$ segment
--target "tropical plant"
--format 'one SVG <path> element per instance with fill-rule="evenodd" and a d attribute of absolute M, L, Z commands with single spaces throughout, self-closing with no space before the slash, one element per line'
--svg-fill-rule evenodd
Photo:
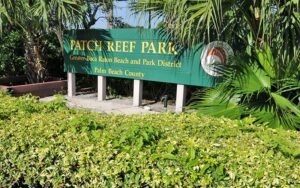
<path fill-rule="evenodd" d="M 224 70 L 223 69 L 225 81 L 215 88 L 208 89 L 205 93 L 197 93 L 196 98 L 201 98 L 200 102 L 195 102 L 192 104 L 192 108 L 197 108 L 199 112 L 216 116 L 223 116 L 231 118 L 238 119 L 251 115 L 255 117 L 259 123 L 266 123 L 272 127 L 282 127 L 290 129 L 296 129 L 300 130 L 300 108 L 296 106 L 299 105 L 300 89 L 300 67 L 299 54 L 287 64 L 288 66 L 278 68 L 276 65 L 280 60 L 272 55 L 271 49 L 267 45 L 264 49 L 256 49 L 255 58 L 250 57 L 242 58 L 235 58 L 235 63 Z"/>
<path fill-rule="evenodd" d="M 251 114 L 257 117 L 260 122 L 267 121 L 274 127 L 283 126 L 287 128 L 299 128 L 299 107 L 297 109 L 299 93 L 299 70 L 300 24 L 299 1 L 295 0 L 256 0 L 252 1 L 246 0 L 187 0 L 179 1 L 165 0 L 161 1 L 155 0 L 139 0 L 132 4 L 133 8 L 138 11 L 146 12 L 150 10 L 153 12 L 153 17 L 159 17 L 165 21 L 165 29 L 174 36 L 183 45 L 191 46 L 200 42 L 208 42 L 212 40 L 222 40 L 227 42 L 233 47 L 237 57 L 235 59 L 236 63 L 231 66 L 227 67 L 225 71 L 224 82 L 215 89 L 210 89 L 204 94 L 204 100 L 195 106 L 201 111 L 216 115 L 223 115 L 235 118 L 239 118 Z M 244 56 L 248 54 L 247 59 L 239 57 Z M 203 95 L 196 95 L 200 100 Z"/>
<path fill-rule="evenodd" d="M 164 21 L 167 30 L 175 35 L 179 41 L 193 45 L 200 42 L 215 40 L 223 40 L 233 45 L 243 45 L 236 48 L 238 49 L 249 46 L 252 47 L 258 46 L 262 46 L 263 43 L 267 43 L 273 50 L 276 47 L 283 47 L 287 50 L 292 51 L 299 43 L 299 38 L 300 26 L 299 1 L 295 0 L 256 0 L 252 1 L 246 0 L 184 0 L 180 1 L 166 0 L 138 0 L 131 3 L 132 9 L 137 13 L 145 13 L 151 10 L 153 18 L 158 17 Z"/>
<path fill-rule="evenodd" d="M 70 25 L 74 21 L 81 17 L 81 13 L 83 9 L 82 1 L 76 0 L 71 1 L 67 0 L 26 0 L 22 1 L 6 0 L 0 0 L 0 27 L 2 28 L 4 24 L 8 24 L 9 23 L 13 25 L 21 31 L 23 35 L 25 43 L 25 57 L 27 64 L 27 73 L 28 79 L 32 82 L 40 82 L 45 80 L 46 76 L 46 61 L 44 60 L 44 56 L 41 52 L 42 48 L 40 42 L 41 37 L 51 29 L 56 30 L 61 42 L 63 26 Z"/>
<path fill-rule="evenodd" d="M 25 67 L 26 65 L 24 57 L 24 50 L 23 43 L 24 45 L 23 39 L 21 33 L 16 30 L 12 28 L 4 28 L 4 32 L 1 38 L 0 39 L 0 63 L 1 61 L 0 68 L 0 77 L 13 76 L 20 75 L 24 75 L 25 71 Z"/>

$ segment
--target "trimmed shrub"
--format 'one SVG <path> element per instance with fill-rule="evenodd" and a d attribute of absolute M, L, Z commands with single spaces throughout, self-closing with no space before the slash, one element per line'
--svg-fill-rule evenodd
<path fill-rule="evenodd" d="M 62 98 L 50 103 L 44 104 L 29 96 L 14 98 L 1 94 L 0 99 L 0 187 L 16 186 L 45 187 L 231 187 L 300 187 L 300 133 L 295 131 L 277 130 L 251 124 L 251 120 L 234 121 L 223 118 L 213 118 L 205 116 L 199 116 L 193 113 L 174 114 L 166 113 L 155 115 L 134 115 L 130 116 L 98 114 L 82 110 L 67 109 Z"/>

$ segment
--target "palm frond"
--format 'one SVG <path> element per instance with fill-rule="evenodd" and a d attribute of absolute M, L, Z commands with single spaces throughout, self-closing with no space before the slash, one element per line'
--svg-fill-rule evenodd
<path fill-rule="evenodd" d="M 294 77 L 282 79 L 275 74 L 275 61 L 270 49 L 267 45 L 264 49 L 256 50 L 256 58 L 248 57 L 245 58 L 235 57 L 234 65 L 231 65 L 225 68 L 224 73 L 224 82 L 216 87 L 212 88 L 197 96 L 200 99 L 192 104 L 193 108 L 198 110 L 199 112 L 215 116 L 223 116 L 236 119 L 251 115 L 256 118 L 258 123 L 267 123 L 271 127 L 281 127 L 291 129 L 299 129 L 300 117 L 300 110 L 298 105 L 299 103 L 300 89 L 299 85 L 300 81 Z"/>

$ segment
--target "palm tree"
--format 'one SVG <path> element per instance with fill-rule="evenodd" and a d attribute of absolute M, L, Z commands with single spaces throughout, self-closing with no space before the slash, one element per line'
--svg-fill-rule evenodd
<path fill-rule="evenodd" d="M 61 45 L 62 45 L 62 31 L 64 26 L 69 25 L 81 17 L 81 14 L 83 10 L 83 4 L 78 0 L 69 1 L 67 0 L 24 0 L 20 1 L 8 0 L 0 0 L 0 27 L 2 28 L 4 23 L 6 21 L 18 28 L 23 34 L 25 45 L 25 58 L 27 62 L 27 75 L 30 82 L 41 82 L 45 80 L 46 74 L 44 56 L 41 49 L 41 37 L 46 33 L 52 30 L 55 30 Z"/>
<path fill-rule="evenodd" d="M 224 40 L 233 45 L 240 41 L 238 48 L 250 46 L 252 47 L 261 46 L 266 43 L 272 48 L 282 46 L 290 52 L 296 52 L 294 51 L 299 45 L 299 40 L 300 26 L 299 1 L 289 0 L 255 0 L 251 1 L 247 0 L 183 0 L 179 1 L 167 0 L 138 0 L 132 3 L 132 9 L 139 13 L 145 13 L 152 10 L 152 17 L 158 17 L 164 20 L 167 30 L 175 35 L 183 43 L 187 42 L 190 46 L 203 41 L 208 42 L 212 40 Z M 282 40 L 287 38 L 288 41 Z"/>
<path fill-rule="evenodd" d="M 192 46 L 197 43 L 202 42 L 208 42 L 214 40 L 222 40 L 228 42 L 235 50 L 236 56 L 236 62 L 229 66 L 225 70 L 224 83 L 215 88 L 209 89 L 203 94 L 195 96 L 201 101 L 193 104 L 193 107 L 204 113 L 220 116 L 221 115 L 234 118 L 239 118 L 253 114 L 260 122 L 271 122 L 270 125 L 275 127 L 282 126 L 288 128 L 295 128 L 299 129 L 299 99 L 300 87 L 299 82 L 300 78 L 299 74 L 300 24 L 299 1 L 291 0 L 185 0 L 178 1 L 166 0 L 138 0 L 132 7 L 138 12 L 146 12 L 150 10 L 153 12 L 153 17 L 159 17 L 165 21 L 165 28 L 167 32 L 172 34 L 182 45 Z M 241 59 L 239 54 L 246 55 L 249 57 Z"/>
<path fill-rule="evenodd" d="M 223 70 L 225 81 L 215 88 L 208 89 L 204 92 L 200 92 L 195 95 L 195 102 L 190 106 L 202 113 L 217 116 L 224 116 L 229 118 L 238 119 L 245 117 L 251 116 L 255 117 L 257 122 L 262 123 L 266 123 L 271 127 L 282 127 L 290 129 L 296 129 L 300 130 L 300 108 L 296 106 L 299 105 L 300 89 L 300 62 L 299 60 L 300 50 L 295 58 L 291 60 L 285 70 L 282 69 L 278 72 L 275 65 L 280 57 L 274 57 L 270 48 L 266 45 L 264 48 L 256 50 L 254 56 L 236 57 L 234 63 Z M 281 76 L 285 73 L 285 77 Z"/>

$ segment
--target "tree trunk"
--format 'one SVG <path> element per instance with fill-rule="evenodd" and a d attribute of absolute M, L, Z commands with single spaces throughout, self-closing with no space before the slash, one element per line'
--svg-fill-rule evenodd
<path fill-rule="evenodd" d="M 45 81 L 46 76 L 45 61 L 44 61 L 42 56 L 40 43 L 38 38 L 33 36 L 32 34 L 26 33 L 25 44 L 25 58 L 27 62 L 27 69 L 26 73 L 29 81 L 31 83 L 37 83 Z"/>
<path fill-rule="evenodd" d="M 64 46 L 63 41 L 63 32 L 61 28 L 56 28 L 55 30 L 54 28 L 54 33 L 55 33 L 58 39 L 60 46 L 61 53 L 63 56 L 64 51 L 64 47 L 63 44 Z"/>
<path fill-rule="evenodd" d="M 109 29 L 113 28 L 113 5 L 111 5 L 108 10 L 107 15 L 107 28 Z"/>

